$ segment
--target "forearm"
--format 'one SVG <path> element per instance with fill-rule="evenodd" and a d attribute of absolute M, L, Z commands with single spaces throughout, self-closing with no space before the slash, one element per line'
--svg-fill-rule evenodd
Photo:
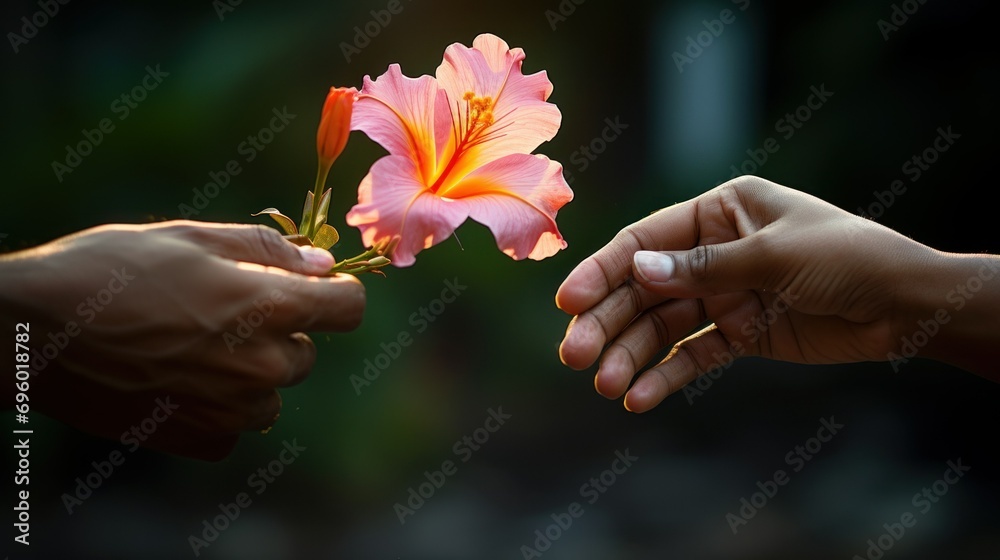
<path fill-rule="evenodd" d="M 924 281 L 903 316 L 907 318 L 900 323 L 899 334 L 904 358 L 915 350 L 920 355 L 957 366 L 1000 383 L 1000 257 L 989 255 L 973 255 L 938 253 L 920 275 Z"/>
<path fill-rule="evenodd" d="M 8 409 L 13 406 L 14 401 L 17 366 L 22 361 L 17 361 L 18 355 L 25 355 L 25 348 L 31 348 L 33 334 L 30 330 L 30 317 L 25 316 L 24 297 L 25 276 L 24 263 L 22 253 L 0 256 L 0 332 L 6 344 L 16 345 L 14 354 L 8 354 L 14 361 L 3 366 L 4 375 L 0 383 L 0 409 Z"/>

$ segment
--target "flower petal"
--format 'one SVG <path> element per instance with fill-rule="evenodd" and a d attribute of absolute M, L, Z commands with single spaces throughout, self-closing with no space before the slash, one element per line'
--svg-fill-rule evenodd
<path fill-rule="evenodd" d="M 542 143 L 551 140 L 561 125 L 561 113 L 555 105 L 546 101 L 554 89 L 545 71 L 525 76 L 521 69 L 525 56 L 522 49 L 510 49 L 506 42 L 494 35 L 484 34 L 476 38 L 472 49 L 456 42 L 446 49 L 444 60 L 437 70 L 436 74 L 439 84 L 448 93 L 453 120 L 460 121 L 464 112 L 463 95 L 470 91 L 479 96 L 491 96 L 496 104 L 492 111 L 496 120 L 488 130 L 488 139 L 472 148 L 466 156 L 482 161 L 488 161 L 516 153 L 530 153 Z"/>
<path fill-rule="evenodd" d="M 464 180 L 449 191 L 446 196 L 466 205 L 468 214 L 473 219 L 489 227 L 502 251 L 516 260 L 527 258 L 539 260 L 552 256 L 567 246 L 559 231 L 555 220 L 558 210 L 573 198 L 573 193 L 564 178 L 562 165 L 541 155 L 515 154 L 490 163 L 470 173 Z"/>
<path fill-rule="evenodd" d="M 435 120 L 435 107 L 438 103 L 440 89 L 435 79 L 427 75 L 414 79 L 403 75 L 398 64 L 392 64 L 385 73 L 373 81 L 366 75 L 361 93 L 353 108 L 352 129 L 362 131 L 373 140 L 381 145 L 392 155 L 409 157 L 418 163 L 423 177 L 432 177 L 436 163 Z"/>
<path fill-rule="evenodd" d="M 390 155 L 378 160 L 364 179 L 359 190 L 359 202 L 347 215 L 347 224 L 360 228 L 364 244 L 369 247 L 381 242 L 395 239 L 399 241 L 391 256 L 394 265 L 401 267 L 410 266 L 415 262 L 415 254 L 448 238 L 468 217 L 465 206 L 430 193 L 420 180 L 415 163 L 407 157 Z"/>

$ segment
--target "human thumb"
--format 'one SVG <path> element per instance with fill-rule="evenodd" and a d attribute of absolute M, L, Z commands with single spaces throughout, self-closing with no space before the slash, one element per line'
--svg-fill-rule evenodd
<path fill-rule="evenodd" d="M 688 251 L 667 251 L 663 252 L 641 251 L 635 253 L 633 259 L 634 279 L 650 291 L 667 297 L 682 298 L 697 298 L 743 290 L 764 288 L 767 280 L 767 264 L 760 254 L 755 254 L 748 245 L 748 238 L 732 242 L 700 246 Z"/>
<path fill-rule="evenodd" d="M 215 237 L 213 245 L 217 245 L 217 252 L 222 256 L 235 260 L 282 268 L 295 273 L 310 275 L 324 275 L 335 265 L 335 258 L 327 251 L 313 246 L 299 246 L 286 239 L 275 230 L 264 226 L 237 227 L 217 228 L 206 230 L 209 235 Z"/>

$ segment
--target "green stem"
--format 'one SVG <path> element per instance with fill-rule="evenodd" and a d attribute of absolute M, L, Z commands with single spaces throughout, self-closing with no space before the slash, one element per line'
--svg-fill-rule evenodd
<path fill-rule="evenodd" d="M 376 255 L 377 255 L 377 251 L 373 248 L 359 255 L 349 259 L 347 259 L 338 264 L 346 266 L 354 263 L 366 260 Z"/>
<path fill-rule="evenodd" d="M 352 265 L 348 265 L 341 267 L 335 267 L 331 269 L 330 274 L 339 273 L 357 275 L 367 272 L 377 271 L 391 263 L 387 262 L 375 265 L 369 264 L 366 260 Z"/>
<path fill-rule="evenodd" d="M 387 248 L 382 243 L 374 246 L 358 256 L 338 262 L 329 272 L 330 274 L 339 273 L 353 274 L 357 275 L 366 272 L 373 272 L 390 264 L 390 260 L 386 258 L 381 253 Z"/>

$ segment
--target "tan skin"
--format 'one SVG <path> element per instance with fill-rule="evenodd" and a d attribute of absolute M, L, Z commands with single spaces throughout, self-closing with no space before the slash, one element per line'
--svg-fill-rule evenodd
<path fill-rule="evenodd" d="M 72 322 L 80 328 L 53 360 L 30 380 L 30 408 L 93 434 L 119 440 L 124 432 L 150 418 L 159 398 L 177 407 L 142 445 L 150 448 L 189 457 L 218 461 L 229 454 L 242 431 L 267 429 L 281 410 L 277 389 L 302 382 L 315 362 L 316 348 L 303 331 L 347 331 L 359 326 L 365 307 L 365 289 L 354 276 L 320 277 L 334 263 L 329 253 L 296 247 L 270 228 L 259 226 L 213 225 L 194 222 L 169 222 L 143 226 L 110 225 L 91 229 L 30 250 L 0 256 L 0 317 L 9 330 L 16 323 L 30 322 L 32 349 L 40 350 Z M 238 320 L 268 306 L 274 304 L 269 316 L 246 338 L 236 337 Z M 5 382 L 2 394 L 5 406 L 13 406 L 13 385 Z M 106 305 L 91 304 L 103 289 Z M 118 292 L 108 303 L 109 287 Z"/>
<path fill-rule="evenodd" d="M 820 364 L 894 360 L 906 357 L 904 342 L 920 329 L 918 322 L 946 316 L 937 334 L 925 340 L 917 355 L 942 360 L 999 382 L 1000 334 L 1000 257 L 985 255 L 959 255 L 939 252 L 882 226 L 839 209 L 809 195 L 754 177 L 741 177 L 689 201 L 669 207 L 623 229 L 609 244 L 578 265 L 562 284 L 555 298 L 559 308 L 574 316 L 559 350 L 562 362 L 582 371 L 601 359 L 594 383 L 598 393 L 615 400 L 625 394 L 624 407 L 635 412 L 646 412 L 715 366 L 724 365 L 730 356 L 758 356 L 797 363 Z M 666 358 L 646 370 L 645 365 L 665 349 L 671 349 Z M 973 293 L 964 286 L 982 287 Z"/>

